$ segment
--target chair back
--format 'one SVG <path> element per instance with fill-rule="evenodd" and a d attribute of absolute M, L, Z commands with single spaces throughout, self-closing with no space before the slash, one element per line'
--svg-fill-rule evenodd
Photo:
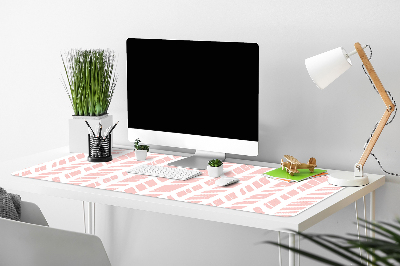
<path fill-rule="evenodd" d="M 1 237 L 0 246 L 0 265 L 14 266 L 25 266 L 23 265 L 35 266 L 111 266 L 105 250 L 100 238 L 96 236 L 47 227 L 47 223 L 45 219 L 38 214 L 37 210 L 41 213 L 39 208 L 34 203 L 33 205 L 26 202 L 22 206 L 22 218 L 23 222 L 0 218 L 0 233 Z M 29 221 L 35 221 L 43 225 L 41 225 L 30 224 Z"/>
<path fill-rule="evenodd" d="M 49 226 L 43 214 L 38 206 L 34 203 L 23 201 L 21 201 L 21 221 L 27 223 L 45 226 Z"/>

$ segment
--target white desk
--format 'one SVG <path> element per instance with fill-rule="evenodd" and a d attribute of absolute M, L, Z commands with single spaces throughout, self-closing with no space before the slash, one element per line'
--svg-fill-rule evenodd
<path fill-rule="evenodd" d="M 68 147 L 64 147 L 0 163 L 0 187 L 16 191 L 28 192 L 83 201 L 136 209 L 200 219 L 277 231 L 285 231 L 289 229 L 300 232 L 309 228 L 360 198 L 370 193 L 371 220 L 375 220 L 375 190 L 385 183 L 385 176 L 369 174 L 370 184 L 363 187 L 353 187 L 344 189 L 326 199 L 305 211 L 293 217 L 280 217 L 209 206 L 131 194 L 71 185 L 53 182 L 47 182 L 29 178 L 12 176 L 10 173 L 48 161 L 68 155 Z M 262 163 L 230 159 L 228 157 L 229 162 L 252 164 L 261 166 L 278 167 L 277 164 Z M 294 247 L 295 239 L 295 234 L 289 233 L 289 245 Z M 295 260 L 293 252 L 289 252 L 289 265 L 294 265 Z M 189 154 L 163 152 L 176 155 L 187 156 Z M 340 171 L 327 170 L 332 175 Z"/>

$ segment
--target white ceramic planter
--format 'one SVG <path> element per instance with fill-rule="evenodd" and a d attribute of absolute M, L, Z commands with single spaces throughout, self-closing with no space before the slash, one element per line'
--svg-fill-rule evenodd
<path fill-rule="evenodd" d="M 90 125 L 95 132 L 99 122 L 102 124 L 102 132 L 104 132 L 108 127 L 113 125 L 113 119 L 112 115 L 107 115 L 97 117 L 93 116 L 73 116 L 69 121 L 69 152 L 74 153 L 88 153 L 88 127 L 85 122 L 86 119 Z M 111 138 L 111 148 L 113 145 L 113 138 Z"/>
<path fill-rule="evenodd" d="M 147 150 L 136 150 L 135 152 L 136 160 L 138 161 L 142 161 L 146 160 L 147 154 Z"/>
<path fill-rule="evenodd" d="M 223 165 L 222 165 L 218 167 L 211 167 L 209 164 L 207 167 L 208 175 L 211 177 L 218 177 L 222 175 L 223 173 Z"/>

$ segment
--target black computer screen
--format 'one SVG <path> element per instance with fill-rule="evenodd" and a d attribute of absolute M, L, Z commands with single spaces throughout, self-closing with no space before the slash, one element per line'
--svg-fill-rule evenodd
<path fill-rule="evenodd" d="M 253 141 L 258 141 L 259 91 L 259 48 L 257 43 L 223 42 L 176 40 L 144 39 L 129 38 L 126 43 L 127 57 L 128 128 L 206 136 Z"/>

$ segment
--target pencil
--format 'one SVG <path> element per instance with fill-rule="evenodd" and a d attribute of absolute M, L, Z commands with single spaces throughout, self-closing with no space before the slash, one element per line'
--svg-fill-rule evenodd
<path fill-rule="evenodd" d="M 91 131 L 92 131 L 93 135 L 94 136 L 95 136 L 94 132 L 91 127 L 89 123 L 85 120 L 85 122 Z"/>
<path fill-rule="evenodd" d="M 88 127 L 88 134 L 92 137 L 93 137 L 92 132 Z"/>

